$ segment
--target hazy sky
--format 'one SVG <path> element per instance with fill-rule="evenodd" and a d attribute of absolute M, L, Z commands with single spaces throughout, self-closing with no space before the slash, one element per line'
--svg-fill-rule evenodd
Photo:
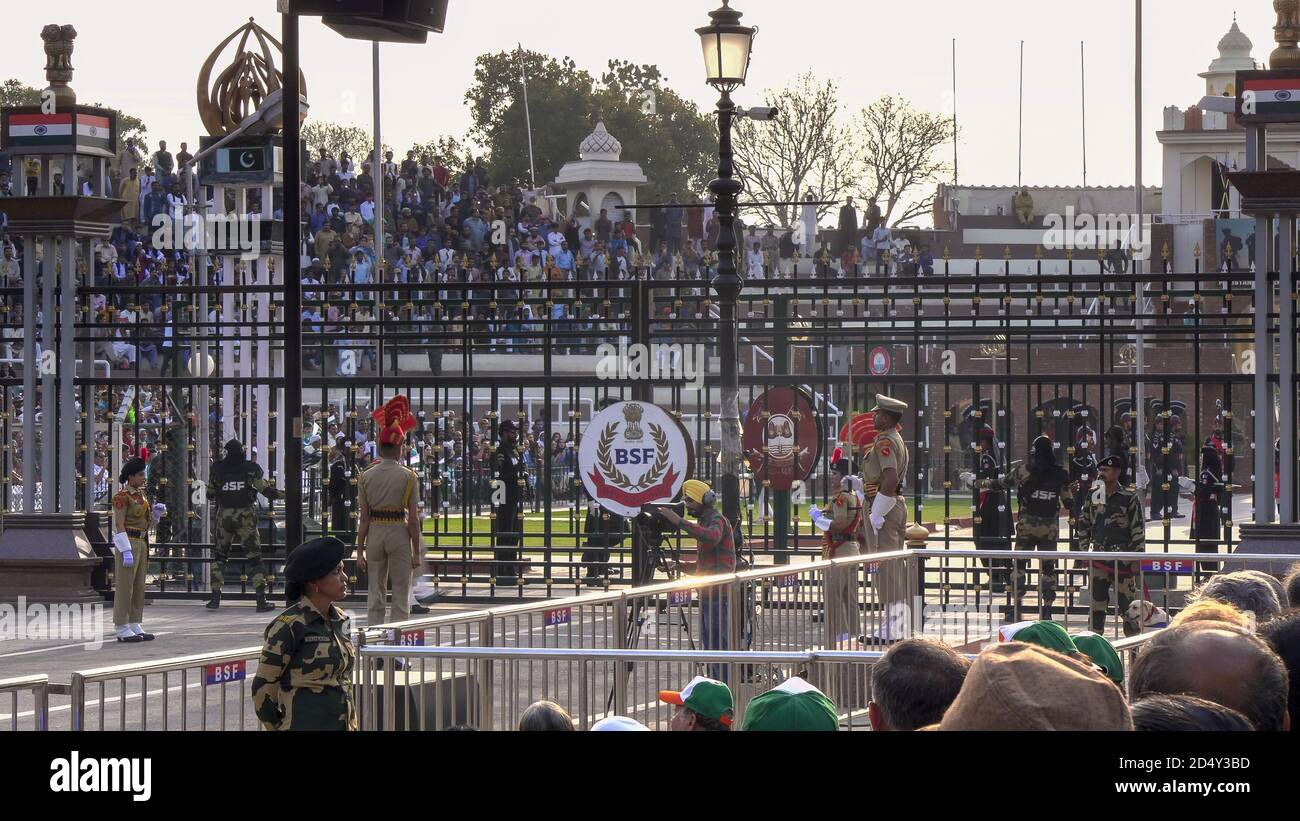
<path fill-rule="evenodd" d="M 735 0 L 747 23 L 759 26 L 748 86 L 735 95 L 741 104 L 758 104 L 764 88 L 783 85 L 807 68 L 840 81 L 844 104 L 854 111 L 883 94 L 901 93 L 923 108 L 940 111 L 951 107 L 951 39 L 957 39 L 957 112 L 962 130 L 959 169 L 964 184 L 1015 184 L 1017 172 L 1017 80 L 1019 41 L 1025 40 L 1024 182 L 1034 185 L 1079 185 L 1081 175 L 1079 41 L 1086 43 L 1089 183 L 1132 185 L 1134 174 L 1134 3 L 1130 0 L 1101 0 L 1065 7 L 1039 0 L 870 2 L 851 0 Z M 385 141 L 398 148 L 445 133 L 461 137 L 470 125 L 464 98 L 477 54 L 523 46 L 551 54 L 572 56 L 578 65 L 597 74 L 611 57 L 659 65 L 675 89 L 709 107 L 717 97 L 702 81 L 702 59 L 694 28 L 707 23 L 707 14 L 720 0 L 660 0 L 560 3 L 525 0 L 452 0 L 446 33 L 424 46 L 383 45 Z M 251 16 L 279 37 L 275 0 L 43 0 L 5 0 L 5 35 L 0 42 L 0 79 L 14 77 L 43 88 L 42 25 L 72 22 L 78 30 L 73 86 L 82 102 L 106 102 L 143 118 L 152 141 L 197 143 L 196 78 L 202 62 L 217 43 Z M 1159 146 L 1155 138 L 1164 105 L 1195 103 L 1204 91 L 1197 73 L 1206 69 L 1237 8 L 1240 26 L 1255 43 L 1254 58 L 1264 61 L 1272 47 L 1273 5 L 1266 0 L 1230 4 L 1205 0 L 1146 0 L 1144 30 L 1144 183 L 1160 184 Z M 302 23 L 303 65 L 314 117 L 369 126 L 371 104 L 370 44 L 344 40 L 314 19 Z"/>

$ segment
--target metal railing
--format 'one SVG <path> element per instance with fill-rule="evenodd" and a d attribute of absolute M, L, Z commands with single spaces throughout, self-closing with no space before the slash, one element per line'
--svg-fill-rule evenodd
<path fill-rule="evenodd" d="M 33 729 L 37 731 L 48 731 L 50 683 L 47 675 L 31 675 L 0 680 L 0 698 L 8 697 L 9 710 L 8 714 L 0 714 L 0 722 L 7 722 L 9 731 L 21 730 L 20 719 L 29 713 L 33 720 Z"/>
<path fill-rule="evenodd" d="M 658 692 L 678 689 L 696 675 L 714 673 L 730 683 L 736 712 L 733 729 L 740 728 L 748 701 L 795 674 L 818 686 L 837 705 L 842 730 L 870 730 L 866 709 L 871 699 L 871 668 L 885 653 L 881 651 L 732 652 L 685 650 L 640 650 L 468 647 L 409 647 L 370 645 L 361 650 L 356 694 L 362 729 L 392 731 L 441 731 L 453 727 L 471 727 L 481 730 L 515 730 L 527 706 L 544 699 L 563 706 L 581 731 L 602 718 L 615 715 L 632 717 L 654 730 L 668 730 L 673 708 L 659 701 Z M 1149 633 L 1115 642 L 1127 676 L 1140 646 L 1155 634 Z"/>
<path fill-rule="evenodd" d="M 161 730 L 255 730 L 261 726 L 251 707 L 251 691 L 248 683 L 262 648 L 258 646 L 73 672 L 69 689 L 72 730 L 155 730 L 156 716 L 161 716 Z"/>

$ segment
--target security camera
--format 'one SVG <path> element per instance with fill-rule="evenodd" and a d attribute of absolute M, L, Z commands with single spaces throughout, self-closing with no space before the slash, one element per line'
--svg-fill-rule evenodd
<path fill-rule="evenodd" d="M 779 109 L 774 107 L 755 107 L 744 110 L 743 115 L 751 119 L 763 121 L 771 121 L 777 119 L 780 114 Z"/>

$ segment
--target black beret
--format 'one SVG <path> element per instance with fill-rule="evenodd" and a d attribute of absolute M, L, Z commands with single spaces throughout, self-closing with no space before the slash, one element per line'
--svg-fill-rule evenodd
<path fill-rule="evenodd" d="M 516 432 L 517 428 L 514 422 L 510 420 L 506 420 L 500 423 L 499 430 L 500 433 L 511 432 Z"/>
<path fill-rule="evenodd" d="M 835 471 L 845 475 L 848 475 L 850 471 L 849 459 L 841 458 L 833 463 L 831 467 Z"/>
<path fill-rule="evenodd" d="M 143 472 L 147 469 L 147 463 L 141 458 L 136 457 L 127 461 L 123 466 L 119 476 L 119 483 L 125 483 L 129 477 Z"/>
<path fill-rule="evenodd" d="M 1108 467 L 1123 470 L 1126 465 L 1126 460 L 1122 457 L 1118 455 L 1110 455 L 1099 461 L 1099 467 Z"/>
<path fill-rule="evenodd" d="M 343 559 L 347 551 L 346 546 L 342 541 L 334 537 L 324 537 L 307 541 L 291 552 L 284 567 L 286 600 L 291 604 L 301 597 L 306 583 L 317 580 L 331 573 Z"/>

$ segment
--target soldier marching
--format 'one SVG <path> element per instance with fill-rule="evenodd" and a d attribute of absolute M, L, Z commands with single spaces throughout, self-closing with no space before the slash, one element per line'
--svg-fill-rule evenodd
<path fill-rule="evenodd" d="M 123 466 L 119 478 L 122 488 L 113 496 L 114 596 L 113 616 L 117 642 L 136 643 L 154 640 L 155 636 L 142 628 L 147 566 L 149 561 L 149 530 L 166 511 L 162 505 L 150 506 L 145 490 L 147 462 L 135 457 Z"/>
<path fill-rule="evenodd" d="M 207 491 L 217 508 L 215 517 L 216 533 L 211 578 L 211 597 L 206 607 L 214 610 L 220 607 L 225 579 L 225 568 L 233 545 L 241 545 L 246 558 L 246 575 L 250 575 L 256 598 L 257 612 L 268 612 L 276 608 L 266 601 L 266 581 L 257 523 L 256 497 L 260 492 L 269 502 L 279 498 L 279 491 L 264 478 L 261 466 L 246 458 L 243 445 L 236 439 L 231 439 L 225 446 L 226 457 L 212 465 Z"/>

